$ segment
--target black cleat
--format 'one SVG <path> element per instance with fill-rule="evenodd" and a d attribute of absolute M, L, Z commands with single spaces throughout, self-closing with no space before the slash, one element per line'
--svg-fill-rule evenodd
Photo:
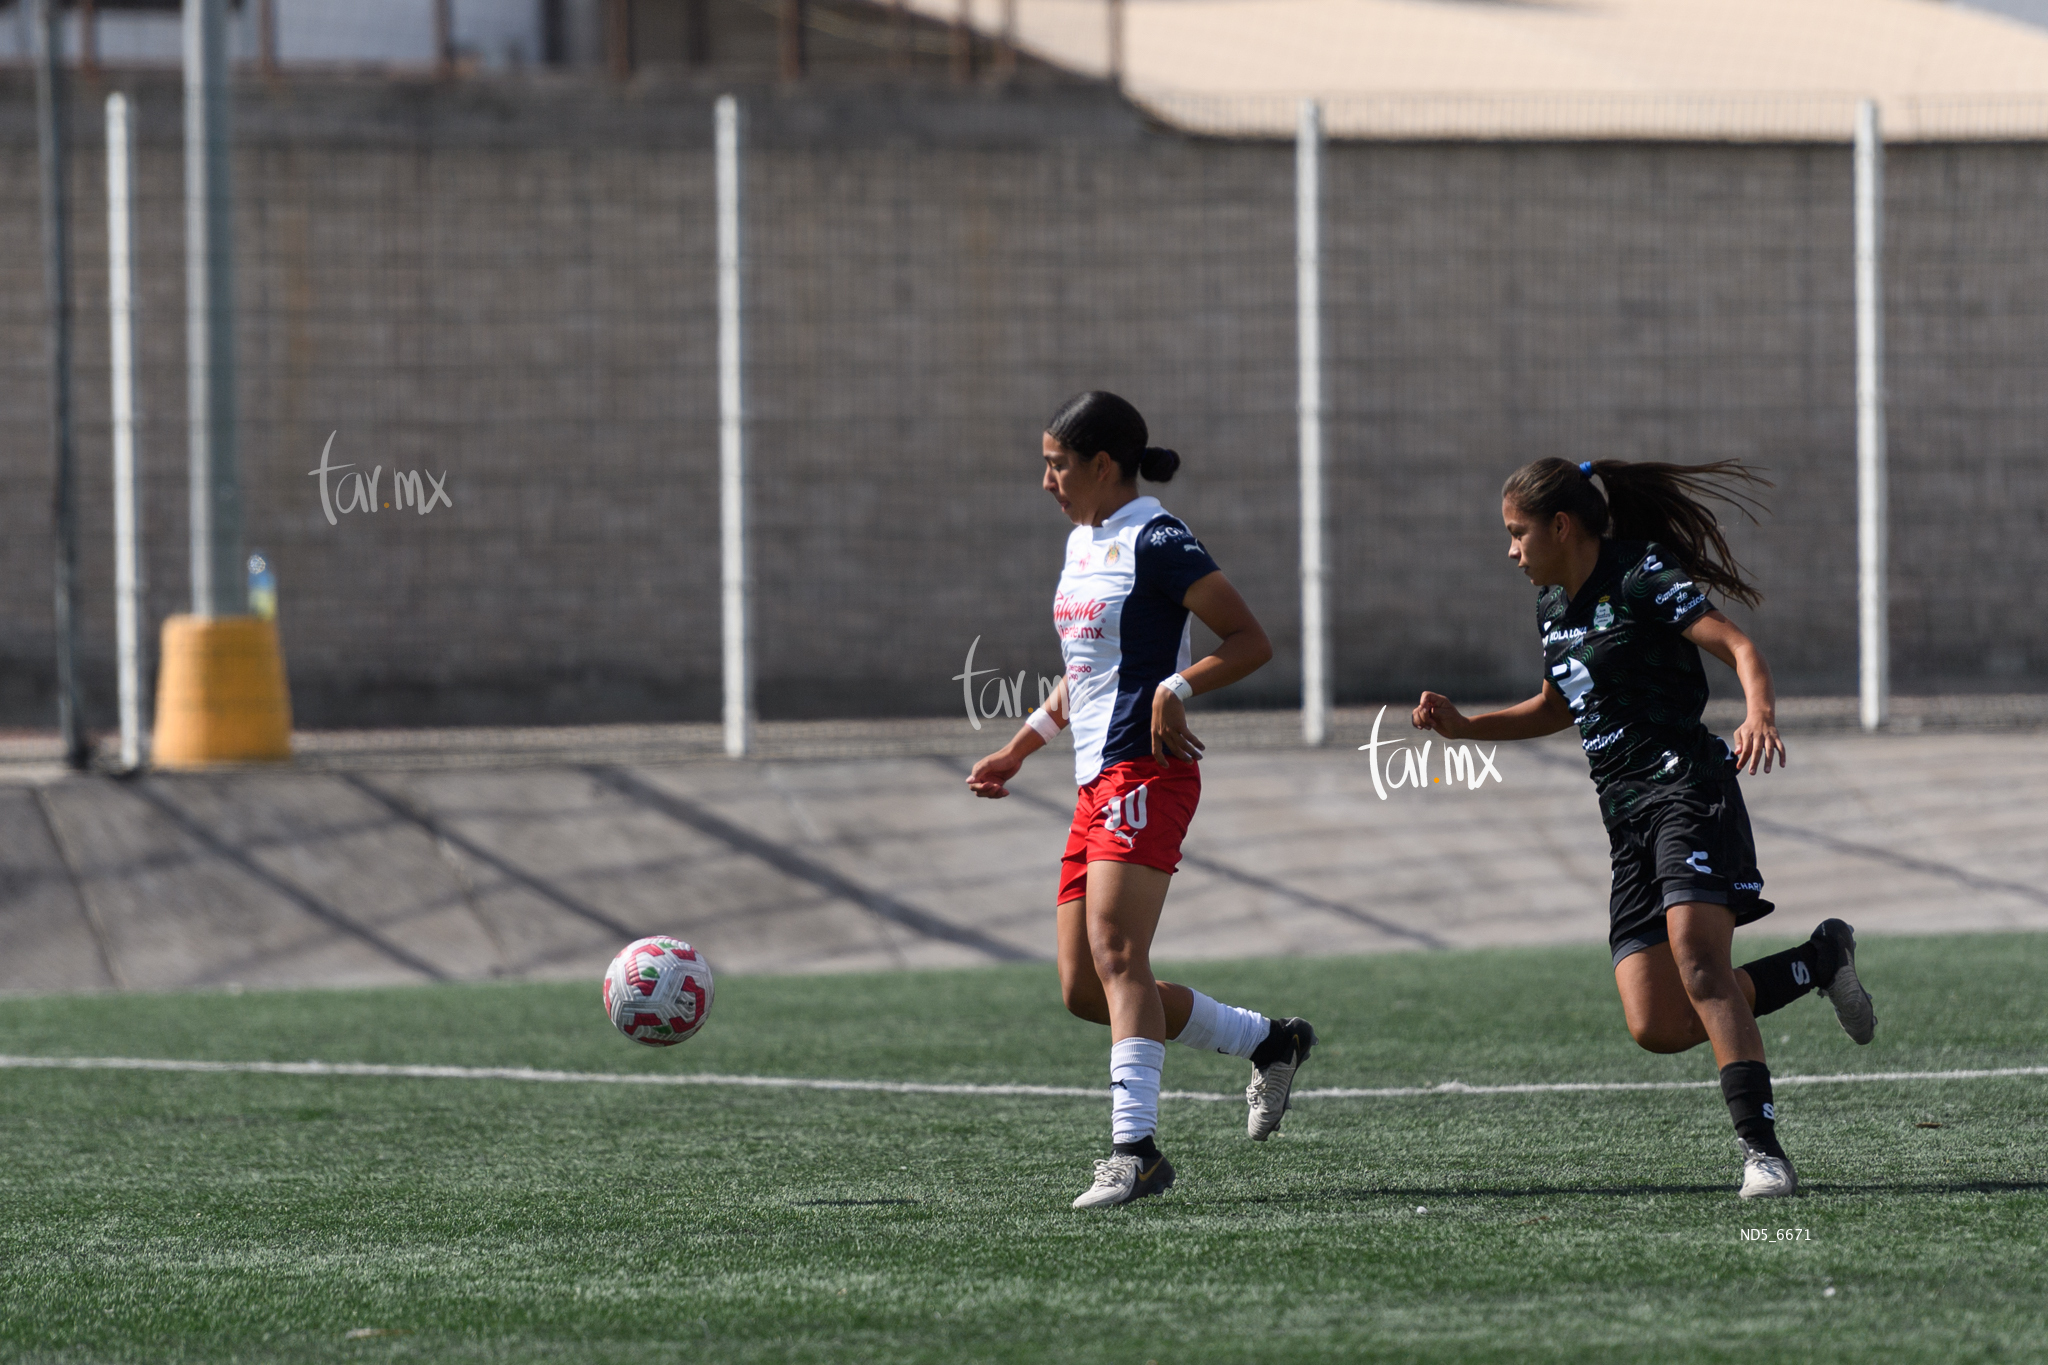
<path fill-rule="evenodd" d="M 1835 954 L 1837 965 L 1832 977 L 1818 988 L 1831 1002 L 1842 1027 L 1858 1045 L 1872 1042 L 1876 1022 L 1872 998 L 1860 982 L 1855 969 L 1855 939 L 1853 927 L 1838 918 L 1823 921 L 1813 932 L 1812 939 L 1827 943 Z"/>

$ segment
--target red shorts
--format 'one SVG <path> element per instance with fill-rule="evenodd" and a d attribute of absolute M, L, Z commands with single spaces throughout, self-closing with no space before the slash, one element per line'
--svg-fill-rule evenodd
<path fill-rule="evenodd" d="M 1178 868 L 1183 840 L 1200 798 L 1199 764 L 1179 761 L 1165 767 L 1148 757 L 1113 764 L 1078 791 L 1075 815 L 1063 858 L 1058 904 L 1083 897 L 1088 862 L 1110 861 L 1140 864 L 1171 873 Z"/>

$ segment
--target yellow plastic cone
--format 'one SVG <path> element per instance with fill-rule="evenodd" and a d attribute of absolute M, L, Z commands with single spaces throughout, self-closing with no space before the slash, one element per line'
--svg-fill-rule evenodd
<path fill-rule="evenodd" d="M 286 677 L 274 622 L 254 616 L 212 617 L 179 615 L 168 618 L 163 625 L 152 759 L 156 766 L 168 768 L 201 767 L 216 764 L 290 760 L 291 717 Z"/>

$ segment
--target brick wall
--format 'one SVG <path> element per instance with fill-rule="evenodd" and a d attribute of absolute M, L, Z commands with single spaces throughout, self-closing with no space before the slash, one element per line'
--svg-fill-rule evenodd
<path fill-rule="evenodd" d="M 296 711 L 302 725 L 713 717 L 717 712 L 716 389 L 709 99 L 690 88 L 300 81 L 242 92 L 236 119 L 243 468 L 250 542 L 274 558 Z M 1239 699 L 1285 705 L 1297 694 L 1292 148 L 1190 139 L 1150 127 L 1098 90 L 993 93 L 839 91 L 749 99 L 749 334 L 761 708 L 767 716 L 941 713 L 961 704 L 955 675 L 977 636 L 976 668 L 1057 672 L 1048 607 L 1066 523 L 1037 487 L 1037 433 L 1058 401 L 1083 386 L 1125 392 L 1187 461 L 1163 497 L 1195 527 L 1270 627 L 1280 654 Z M 1336 651 L 1339 700 L 1385 699 L 1425 685 L 1498 695 L 1534 685 L 1529 591 L 1505 560 L 1496 491 L 1508 470 L 1532 457 L 1743 458 L 1771 468 L 1773 517 L 1732 537 L 1769 596 L 1749 622 L 1790 693 L 1854 688 L 1854 436 L 1849 153 L 1845 147 L 1683 144 L 1334 144 L 1327 169 Z M 1887 243 L 1895 674 L 1900 689 L 2037 690 L 2048 675 L 2048 627 L 2034 602 L 2047 560 L 2048 146 L 1985 144 L 1892 149 Z M 0 725 L 50 723 L 49 482 L 39 254 L 27 248 L 0 257 Z M 148 560 L 158 614 L 186 601 L 181 164 L 176 82 L 141 81 L 138 227 Z M 78 117 L 77 207 L 83 638 L 91 722 L 112 722 L 112 613 L 101 163 L 93 99 Z M 334 464 L 402 470 L 442 474 L 455 507 L 324 516 L 312 470 L 331 432 Z M 38 241 L 31 92 L 12 74 L 0 86 L 0 221 L 23 247 Z"/>

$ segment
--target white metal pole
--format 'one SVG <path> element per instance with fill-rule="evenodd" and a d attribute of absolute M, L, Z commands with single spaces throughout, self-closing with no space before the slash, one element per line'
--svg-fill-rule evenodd
<path fill-rule="evenodd" d="M 1886 722 L 1889 705 L 1887 486 L 1882 299 L 1883 147 L 1877 106 L 1868 99 L 1860 104 L 1856 120 L 1854 167 L 1856 246 L 1858 587 L 1860 717 L 1864 730 L 1875 730 Z"/>
<path fill-rule="evenodd" d="M 1300 558 L 1302 636 L 1302 719 L 1304 743 L 1321 746 L 1327 738 L 1330 700 L 1325 524 L 1320 230 L 1321 170 L 1323 133 L 1319 103 L 1305 99 L 1300 104 L 1297 140 L 1297 265 L 1299 396 Z"/>
<path fill-rule="evenodd" d="M 110 374 L 113 457 L 117 652 L 122 767 L 131 770 L 141 767 L 146 747 L 141 711 L 143 569 L 140 554 L 135 448 L 136 420 L 133 377 L 132 206 L 132 128 L 127 97 L 116 91 L 106 101 Z"/>
<path fill-rule="evenodd" d="M 736 98 L 725 94 L 716 103 L 716 170 L 719 326 L 721 592 L 724 744 L 727 755 L 737 758 L 748 753 L 753 719 L 750 614 L 750 582 L 746 541 L 746 465 L 741 303 L 742 263 L 741 218 L 740 113 Z"/>

